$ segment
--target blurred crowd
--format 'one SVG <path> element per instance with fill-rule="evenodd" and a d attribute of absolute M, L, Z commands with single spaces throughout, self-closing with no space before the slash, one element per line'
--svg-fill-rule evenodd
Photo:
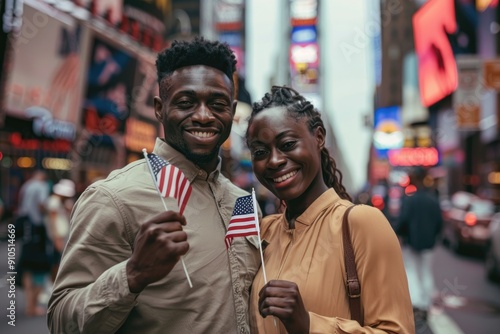
<path fill-rule="evenodd" d="M 35 170 L 29 179 L 25 181 L 19 192 L 18 208 L 14 215 L 14 222 L 16 230 L 16 242 L 22 246 L 16 262 L 16 284 L 24 290 L 25 302 L 25 312 L 27 316 L 41 316 L 46 314 L 46 310 L 39 302 L 42 293 L 50 293 L 51 285 L 55 279 L 63 250 L 69 233 L 69 219 L 76 193 L 74 181 L 67 179 L 61 179 L 51 186 L 46 171 L 42 170 Z"/>

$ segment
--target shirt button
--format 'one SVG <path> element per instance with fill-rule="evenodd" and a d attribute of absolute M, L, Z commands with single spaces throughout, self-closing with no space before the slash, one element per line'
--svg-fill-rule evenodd
<path fill-rule="evenodd" d="M 202 176 L 204 173 L 202 170 L 199 170 L 198 175 Z"/>

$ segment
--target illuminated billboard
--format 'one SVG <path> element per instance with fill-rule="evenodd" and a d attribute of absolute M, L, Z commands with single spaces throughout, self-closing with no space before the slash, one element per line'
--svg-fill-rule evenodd
<path fill-rule="evenodd" d="M 245 4 L 244 0 L 233 0 L 229 1 L 225 0 L 217 0 L 214 7 L 215 21 L 215 26 L 218 31 L 238 31 L 244 29 L 244 8 Z"/>
<path fill-rule="evenodd" d="M 305 25 L 308 26 L 312 25 L 316 25 L 317 21 L 318 11 L 318 4 L 316 0 L 291 0 L 290 6 L 290 10 L 291 26 L 301 26 Z"/>
<path fill-rule="evenodd" d="M 423 105 L 429 107 L 453 92 L 456 88 L 458 82 L 456 65 L 452 48 L 449 41 L 448 36 L 454 33 L 457 29 L 457 25 L 455 17 L 455 9 L 453 0 L 429 0 L 413 17 L 413 21 L 415 48 L 418 58 L 418 70 L 420 93 Z"/>
<path fill-rule="evenodd" d="M 297 27 L 293 27 L 292 29 L 291 38 L 291 42 L 295 44 L 298 43 L 309 43 L 316 42 L 317 40 L 317 30 L 315 26 L 301 26 Z"/>
<path fill-rule="evenodd" d="M 401 107 L 397 106 L 392 106 L 390 107 L 379 108 L 375 110 L 374 121 L 374 128 L 373 143 L 379 158 L 386 158 L 388 150 L 402 148 L 404 140 L 404 135 L 402 131 L 401 114 Z"/>
<path fill-rule="evenodd" d="M 317 43 L 302 43 L 300 44 L 292 44 L 290 47 L 290 69 L 292 81 L 292 87 L 293 87 L 303 93 L 315 92 L 317 91 L 319 71 L 319 47 Z"/>
<path fill-rule="evenodd" d="M 84 116 L 83 122 L 87 131 L 99 135 L 112 135 L 124 132 L 125 125 L 125 121 L 131 113 L 131 100 L 137 64 L 137 59 L 129 52 L 115 46 L 103 38 L 96 36 L 93 41 L 92 51 L 90 57 L 90 63 L 88 68 L 86 94 L 83 102 Z"/>
<path fill-rule="evenodd" d="M 40 5 L 40 9 L 26 5 L 23 14 L 23 26 L 17 38 L 13 39 L 13 51 L 5 91 L 5 108 L 8 114 L 22 118 L 31 117 L 58 120 L 57 125 L 51 121 L 51 127 L 56 128 L 64 127 L 62 122 L 74 128 L 79 116 L 79 110 L 83 80 L 85 50 L 82 50 L 83 40 L 83 26 L 70 16 L 56 11 L 49 6 Z"/>

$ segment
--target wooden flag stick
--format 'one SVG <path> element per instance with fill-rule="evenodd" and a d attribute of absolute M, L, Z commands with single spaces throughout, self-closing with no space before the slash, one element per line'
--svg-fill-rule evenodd
<path fill-rule="evenodd" d="M 160 196 L 162 203 L 166 212 L 168 209 L 164 201 L 164 199 L 156 183 L 156 178 L 148 158 L 147 155 L 147 151 L 144 147 L 142 151 L 144 156 L 154 183 L 159 196 Z M 184 271 L 190 287 L 191 288 L 193 287 L 191 282 L 190 277 L 185 264 L 183 257 L 181 255 L 181 261 L 183 268 Z"/>
<path fill-rule="evenodd" d="M 252 196 L 254 213 L 254 217 L 259 241 L 258 240 L 262 267 L 265 284 L 267 284 L 267 277 L 264 262 L 262 246 L 262 243 L 260 231 L 260 226 L 258 217 L 257 204 L 255 192 L 254 188 L 252 188 Z M 278 331 L 277 326 L 276 319 L 273 315 L 273 319 L 276 331 Z"/>
<path fill-rule="evenodd" d="M 262 243 L 261 237 L 260 230 L 257 207 L 256 195 L 255 194 L 254 188 L 252 188 L 252 196 L 255 222 L 258 235 L 259 243 L 259 247 L 263 272 L 263 273 L 265 284 L 267 284 L 267 279 L 263 256 Z"/>

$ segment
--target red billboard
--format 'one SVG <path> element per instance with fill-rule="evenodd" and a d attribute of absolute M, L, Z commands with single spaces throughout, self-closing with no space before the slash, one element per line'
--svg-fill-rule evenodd
<path fill-rule="evenodd" d="M 418 58 L 418 72 L 420 92 L 422 103 L 427 107 L 431 106 L 443 98 L 450 94 L 456 89 L 458 81 L 457 76 L 457 70 L 455 60 L 448 36 L 457 30 L 457 25 L 455 17 L 455 8 L 453 0 L 429 0 L 413 17 L 413 23 L 415 44 L 415 48 Z"/>

